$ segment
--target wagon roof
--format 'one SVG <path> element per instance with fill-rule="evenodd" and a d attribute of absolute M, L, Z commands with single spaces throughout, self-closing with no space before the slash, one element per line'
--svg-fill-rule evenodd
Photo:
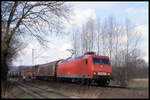
<path fill-rule="evenodd" d="M 11 66 L 13 67 L 9 67 L 9 71 L 7 72 L 15 72 L 19 71 L 19 67 L 15 67 Z"/>
<path fill-rule="evenodd" d="M 50 62 L 45 64 L 41 64 L 38 66 L 42 67 L 53 64 L 55 64 L 59 61 L 61 60 L 57 60 L 57 61 Z"/>
<path fill-rule="evenodd" d="M 36 67 L 34 66 L 20 66 L 20 69 L 23 70 L 30 69 L 34 69 Z"/>

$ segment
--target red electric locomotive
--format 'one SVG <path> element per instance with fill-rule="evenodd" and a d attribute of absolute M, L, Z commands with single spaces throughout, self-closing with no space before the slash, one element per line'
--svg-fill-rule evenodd
<path fill-rule="evenodd" d="M 110 81 L 112 74 L 111 66 L 109 57 L 107 56 L 99 56 L 92 54 L 85 54 L 84 56 L 76 57 L 77 58 L 72 58 L 65 60 L 62 61 L 58 63 L 57 73 L 57 77 L 60 78 L 71 79 L 72 81 L 79 82 L 86 84 L 90 84 L 94 82 L 98 83 L 100 85 L 108 85 Z"/>

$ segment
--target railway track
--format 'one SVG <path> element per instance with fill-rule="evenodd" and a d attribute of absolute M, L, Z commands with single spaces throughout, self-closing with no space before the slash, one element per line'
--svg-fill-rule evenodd
<path fill-rule="evenodd" d="M 105 88 L 110 88 L 114 89 L 112 88 L 117 89 L 121 89 L 134 90 L 146 90 L 144 89 L 140 88 L 142 89 L 138 88 L 130 88 L 126 86 L 112 85 L 104 86 L 100 86 L 97 84 L 91 84 L 90 86 L 94 87 Z M 56 82 L 58 81 L 55 82 L 51 80 L 50 81 L 44 80 L 37 80 L 39 81 L 52 82 L 55 84 L 56 83 L 60 83 L 61 85 L 61 83 L 74 84 L 84 86 L 89 86 L 87 85 L 80 84 L 76 83 L 64 82 Z"/>
<path fill-rule="evenodd" d="M 49 98 L 69 98 L 69 97 L 62 95 L 64 94 L 57 93 L 53 91 L 43 89 L 30 84 L 29 83 L 27 84 L 21 82 L 15 81 L 17 85 L 17 87 L 21 89 L 26 93 L 29 95 L 30 95 L 35 98 L 44 98 L 42 99 Z"/>
<path fill-rule="evenodd" d="M 35 84 L 26 83 L 27 86 L 28 84 L 28 86 L 36 88 L 51 94 L 56 96 L 59 97 L 68 98 L 68 97 L 58 92 L 51 90 L 47 90 L 43 88 L 41 88 L 37 86 L 33 85 Z"/>
<path fill-rule="evenodd" d="M 46 98 L 36 93 L 34 93 L 34 92 L 27 89 L 22 86 L 17 85 L 17 87 L 21 89 L 26 93 L 31 96 L 35 98 Z"/>
<path fill-rule="evenodd" d="M 65 95 L 63 94 L 57 90 L 58 91 L 55 91 L 55 87 L 54 89 L 53 86 L 53 84 L 57 84 L 58 85 L 54 85 L 54 87 L 56 86 L 58 86 L 58 88 L 60 84 L 60 88 L 62 86 L 64 86 L 62 85 L 69 86 L 68 89 L 71 85 L 72 88 L 72 86 L 76 88 L 76 85 L 78 89 L 81 87 L 83 89 L 82 87 L 86 88 L 85 89 L 89 87 L 89 86 L 81 85 L 82 84 L 77 84 L 65 82 L 59 83 L 61 82 L 47 81 L 36 80 L 35 83 L 32 83 L 30 80 L 29 82 L 27 81 L 23 83 L 23 81 L 16 81 L 18 85 L 19 86 L 21 86 L 18 88 L 22 88 L 22 91 L 23 89 L 26 93 L 31 95 L 32 97 L 37 98 L 69 98 L 67 99 L 72 98 L 79 98 L 81 97 L 76 97 L 68 95 L 69 94 Z M 140 90 L 142 89 L 137 89 L 133 88 L 123 87 L 115 85 L 103 86 L 99 86 L 95 84 L 94 84 L 90 86 L 91 89 L 93 86 L 93 90 L 96 87 L 100 89 L 113 89 L 118 90 L 122 89 L 125 90 L 123 89 L 128 90 Z M 49 84 L 50 85 L 52 85 L 52 89 L 51 86 L 49 88 Z M 38 84 L 39 83 L 41 84 Z"/>
<path fill-rule="evenodd" d="M 37 98 L 69 98 L 82 98 L 86 97 L 90 98 L 95 97 L 105 98 L 107 93 L 108 97 L 124 97 L 128 98 L 133 97 L 147 96 L 146 92 L 144 92 L 148 90 L 144 89 L 139 89 L 126 87 L 122 87 L 113 83 L 112 83 L 108 86 L 99 86 L 95 84 L 94 84 L 90 86 L 79 84 L 72 83 L 68 82 L 63 82 L 47 81 L 35 80 L 34 82 L 30 81 L 23 82 L 22 80 L 21 80 L 17 82 L 19 87 L 20 86 L 25 88 L 29 91 L 34 93 L 32 93 L 25 92 L 31 95 L 32 94 L 32 97 Z M 52 95 L 55 95 L 55 97 L 48 97 Z M 34 88 L 34 90 L 32 89 L 30 88 Z M 43 92 L 45 93 L 40 93 Z M 43 95 L 46 94 L 48 95 Z M 22 84 L 19 84 L 20 83 Z M 40 91 L 42 92 L 39 92 Z"/>

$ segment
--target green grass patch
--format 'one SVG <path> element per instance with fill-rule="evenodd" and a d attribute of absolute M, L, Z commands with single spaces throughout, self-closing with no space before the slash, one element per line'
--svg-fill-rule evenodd
<path fill-rule="evenodd" d="M 49 93 L 42 93 L 40 94 L 49 98 L 60 98 L 56 96 Z"/>
<path fill-rule="evenodd" d="M 40 93 L 43 92 L 39 89 L 31 87 L 27 87 L 29 90 L 34 91 L 39 93 L 40 91 Z"/>
<path fill-rule="evenodd" d="M 38 93 L 43 96 L 46 96 L 48 98 L 59 98 L 49 93 L 44 92 L 41 90 L 37 88 L 31 87 L 27 89 L 30 89 L 28 90 L 35 91 L 37 93 Z"/>
<path fill-rule="evenodd" d="M 65 90 L 61 90 L 57 92 L 60 93 L 67 97 L 70 97 L 75 96 L 71 93 L 66 93 L 66 91 Z"/>
<path fill-rule="evenodd" d="M 70 93 L 66 93 L 66 91 L 65 90 L 61 90 L 57 91 L 55 89 L 51 88 L 45 88 L 48 90 L 53 91 L 57 93 L 59 93 L 67 97 L 70 97 L 75 96 Z"/>
<path fill-rule="evenodd" d="M 141 85 L 143 84 L 138 85 L 134 84 L 135 85 L 130 85 L 126 87 L 130 88 L 143 89 L 148 89 L 149 88 L 148 84 L 145 84 Z"/>
<path fill-rule="evenodd" d="M 25 93 L 17 97 L 20 98 L 32 98 L 30 99 L 34 98 L 32 96 L 27 94 L 28 93 Z"/>

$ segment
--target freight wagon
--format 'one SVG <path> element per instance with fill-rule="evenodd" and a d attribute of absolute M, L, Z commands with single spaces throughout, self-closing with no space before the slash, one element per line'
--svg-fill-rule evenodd
<path fill-rule="evenodd" d="M 19 66 L 19 70 L 20 76 L 22 79 L 35 79 L 36 77 L 35 76 L 36 72 L 36 68 L 39 66 L 37 65 L 33 66 Z"/>
<path fill-rule="evenodd" d="M 9 66 L 8 77 L 14 78 L 18 78 L 20 75 L 19 71 L 19 67 L 15 66 Z"/>
<path fill-rule="evenodd" d="M 56 61 L 55 61 L 48 63 L 39 65 L 37 69 L 37 71 L 36 78 L 39 79 L 46 79 L 47 80 L 52 79 L 56 79 L 57 72 L 56 74 L 57 66 L 57 64 L 60 60 Z"/>

